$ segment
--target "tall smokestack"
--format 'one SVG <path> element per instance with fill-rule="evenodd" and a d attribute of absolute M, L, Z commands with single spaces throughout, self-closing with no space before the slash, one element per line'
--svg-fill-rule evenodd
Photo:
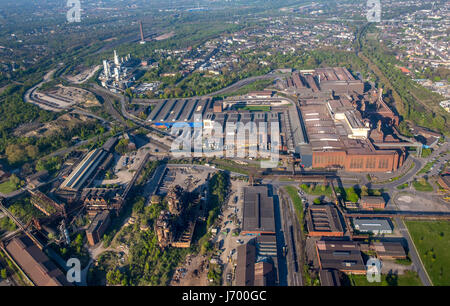
<path fill-rule="evenodd" d="M 116 50 L 114 50 L 114 63 L 117 67 L 118 66 L 120 65 L 119 58 L 117 54 Z"/>
<path fill-rule="evenodd" d="M 140 21 L 140 28 L 141 42 L 140 41 L 141 45 L 143 43 L 145 43 L 144 37 L 143 26 L 142 21 Z"/>

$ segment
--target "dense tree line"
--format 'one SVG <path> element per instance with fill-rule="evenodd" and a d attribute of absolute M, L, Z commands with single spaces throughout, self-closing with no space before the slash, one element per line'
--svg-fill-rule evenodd
<path fill-rule="evenodd" d="M 450 115 L 440 108 L 437 104 L 444 98 L 417 84 L 409 77 L 403 74 L 400 70 L 396 68 L 396 65 L 403 65 L 394 56 L 386 51 L 381 44 L 376 41 L 368 39 L 366 36 L 368 31 L 374 31 L 369 26 L 361 32 L 359 39 L 360 49 L 378 68 L 387 79 L 390 84 L 385 84 L 383 80 L 379 80 L 380 85 L 385 88 L 392 86 L 394 91 L 401 97 L 395 101 L 397 109 L 404 119 L 409 120 L 420 126 L 433 129 L 445 134 L 449 134 L 450 119 Z M 419 100 L 423 101 L 420 104 Z"/>
<path fill-rule="evenodd" d="M 213 177 L 209 180 L 208 187 L 208 204 L 207 202 L 209 212 L 207 220 L 207 229 L 212 225 L 219 214 L 222 205 L 223 205 L 229 190 L 230 181 L 229 174 L 223 171 L 221 171 L 211 176 Z"/>

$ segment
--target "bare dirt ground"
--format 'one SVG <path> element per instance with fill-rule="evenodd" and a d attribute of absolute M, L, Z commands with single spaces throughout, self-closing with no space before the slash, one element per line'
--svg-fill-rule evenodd
<path fill-rule="evenodd" d="M 185 190 L 190 192 L 197 191 L 200 186 L 207 184 L 207 180 L 208 174 L 217 171 L 214 169 L 210 169 L 203 167 L 191 166 L 185 165 L 179 164 L 181 165 L 172 165 L 168 166 L 168 170 L 162 180 L 159 190 L 159 195 L 164 195 L 174 186 L 179 185 Z"/>
<path fill-rule="evenodd" d="M 18 137 L 47 137 L 60 130 L 65 129 L 71 129 L 75 125 L 81 122 L 85 122 L 93 120 L 88 117 L 83 115 L 79 115 L 75 116 L 72 114 L 66 114 L 61 116 L 55 120 L 44 124 L 26 124 L 20 126 L 14 130 L 14 135 Z"/>
<path fill-rule="evenodd" d="M 83 89 L 75 87 L 70 87 L 61 85 L 57 85 L 54 89 L 43 91 L 36 91 L 34 96 L 42 100 L 57 104 L 59 107 L 66 108 L 70 107 L 76 104 L 82 104 L 88 107 L 93 106 L 99 106 L 100 104 L 93 94 Z"/>
<path fill-rule="evenodd" d="M 93 76 L 101 67 L 101 65 L 94 66 L 96 67 L 86 69 L 79 73 L 80 74 L 70 76 L 66 76 L 66 79 L 71 82 L 75 84 L 81 84 L 83 83 Z"/>
<path fill-rule="evenodd" d="M 223 271 L 223 278 L 225 279 L 227 272 L 233 272 L 234 264 L 237 254 L 236 250 L 229 261 L 230 255 L 232 251 L 236 249 L 238 245 L 237 240 L 240 239 L 245 243 L 252 237 L 236 236 L 231 235 L 233 230 L 241 226 L 231 220 L 233 215 L 237 215 L 237 220 L 242 220 L 242 208 L 243 202 L 241 197 L 242 187 L 247 186 L 246 182 L 237 180 L 232 182 L 231 194 L 218 227 L 218 232 L 213 242 L 224 240 L 222 248 L 223 251 L 220 256 L 220 261 L 225 265 Z M 207 278 L 208 268 L 207 257 L 200 255 L 189 255 L 183 264 L 178 267 L 171 282 L 172 286 L 206 286 L 210 283 Z M 235 196 L 239 198 L 235 204 Z"/>
<path fill-rule="evenodd" d="M 138 169 L 141 162 L 144 158 L 146 154 L 152 150 L 152 146 L 149 142 L 138 149 L 138 150 L 122 156 L 116 155 L 114 161 L 115 164 L 113 168 L 114 174 L 118 178 L 107 180 L 96 180 L 95 183 L 98 187 L 100 185 L 115 184 L 126 184 L 130 182 L 136 170 Z M 127 158 L 128 162 L 124 163 Z"/>
<path fill-rule="evenodd" d="M 207 257 L 198 255 L 199 256 L 187 256 L 185 263 L 181 267 L 177 269 L 171 282 L 170 285 L 175 286 L 207 286 L 209 283 L 207 277 L 208 270 L 207 267 Z"/>
<path fill-rule="evenodd" d="M 126 184 L 130 182 L 136 170 L 139 168 L 140 162 L 144 157 L 136 153 L 136 155 L 129 154 L 121 156 L 115 154 L 115 165 L 113 169 L 114 173 L 117 177 L 113 179 L 107 180 L 108 179 L 102 180 L 96 180 L 95 183 L 96 185 L 121 184 Z M 127 158 L 128 162 L 125 162 Z"/>
<path fill-rule="evenodd" d="M 175 34 L 174 32 L 170 32 L 170 33 L 163 34 L 155 38 L 156 41 L 159 41 L 168 39 L 174 36 Z"/>
<path fill-rule="evenodd" d="M 397 264 L 393 261 L 389 261 L 385 260 L 382 263 L 381 272 L 382 274 L 386 274 L 393 273 L 402 275 L 403 274 L 407 271 L 412 270 L 412 265 L 407 266 L 399 264 Z"/>

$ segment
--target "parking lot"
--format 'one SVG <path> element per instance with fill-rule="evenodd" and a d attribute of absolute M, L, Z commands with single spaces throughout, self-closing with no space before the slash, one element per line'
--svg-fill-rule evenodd
<path fill-rule="evenodd" d="M 234 282 L 235 276 L 235 267 L 237 256 L 237 247 L 248 242 L 248 241 L 254 237 L 240 235 L 240 231 L 242 223 L 243 213 L 243 204 L 242 189 L 249 184 L 239 180 L 232 181 L 231 192 L 227 202 L 223 207 L 223 212 L 216 235 L 215 242 L 218 246 L 219 250 L 219 258 L 223 266 L 223 285 L 230 285 Z"/>
<path fill-rule="evenodd" d="M 411 189 L 410 190 L 403 192 L 397 194 L 394 199 L 395 204 L 398 206 L 399 210 L 410 211 L 419 211 L 450 212 L 450 204 L 444 204 L 439 201 L 439 196 L 435 195 L 422 194 Z"/>

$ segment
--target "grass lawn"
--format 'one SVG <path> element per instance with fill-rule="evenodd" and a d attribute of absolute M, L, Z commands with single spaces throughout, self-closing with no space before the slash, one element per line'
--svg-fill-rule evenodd
<path fill-rule="evenodd" d="M 428 148 L 424 148 L 422 151 L 422 158 L 425 158 L 431 155 L 432 151 L 432 149 Z"/>
<path fill-rule="evenodd" d="M 365 275 L 349 275 L 350 282 L 352 286 L 423 286 L 416 272 L 411 271 L 407 271 L 402 275 L 381 275 L 381 282 L 375 282 L 369 283 Z"/>
<path fill-rule="evenodd" d="M 249 171 L 246 170 L 237 166 L 226 165 L 222 164 L 215 163 L 216 167 L 216 168 L 232 172 L 239 173 L 244 175 L 248 175 L 250 174 Z"/>
<path fill-rule="evenodd" d="M 265 89 L 267 87 L 273 84 L 274 81 L 272 79 L 270 80 L 266 80 L 262 79 L 264 80 L 257 80 L 251 83 L 240 88 L 239 90 L 229 93 L 217 95 L 217 97 L 223 97 L 223 98 L 240 95 L 244 95 L 250 92 L 255 91 L 261 91 Z"/>
<path fill-rule="evenodd" d="M 246 106 L 245 108 L 244 106 L 244 110 L 255 111 L 267 111 L 267 112 L 271 110 L 271 107 L 269 106 Z"/>
<path fill-rule="evenodd" d="M 0 191 L 1 193 L 6 194 L 16 191 L 18 189 L 15 183 L 11 182 L 11 180 L 9 180 L 1 184 L 0 185 Z"/>
<path fill-rule="evenodd" d="M 398 190 L 402 190 L 408 187 L 410 185 L 407 183 L 403 183 L 405 184 L 402 184 L 396 187 Z"/>
<path fill-rule="evenodd" d="M 405 221 L 420 256 L 434 285 L 450 285 L 450 222 L 446 221 Z"/>
<path fill-rule="evenodd" d="M 331 198 L 332 194 L 332 190 L 330 186 L 326 186 L 322 184 L 318 184 L 311 188 L 309 187 L 312 185 L 303 184 L 299 186 L 304 192 L 310 195 L 316 195 L 318 196 L 323 195 Z"/>
<path fill-rule="evenodd" d="M 298 189 L 292 186 L 284 186 L 285 189 L 288 193 L 292 200 L 294 204 L 295 210 L 296 208 L 296 213 L 300 223 L 301 225 L 303 222 L 303 204 L 301 199 L 298 194 Z"/>
<path fill-rule="evenodd" d="M 257 111 L 263 111 L 267 112 L 271 110 L 271 106 L 254 106 L 250 105 L 250 106 L 239 107 L 238 109 L 240 110 Z"/>
<path fill-rule="evenodd" d="M 431 168 L 437 161 L 438 160 L 434 160 L 434 161 L 429 162 L 416 174 L 420 174 L 428 172 Z"/>
<path fill-rule="evenodd" d="M 414 181 L 413 183 L 413 187 L 418 191 L 427 192 L 431 192 L 433 191 L 433 187 L 427 182 L 429 181 L 425 181 L 422 183 L 418 181 Z"/>

